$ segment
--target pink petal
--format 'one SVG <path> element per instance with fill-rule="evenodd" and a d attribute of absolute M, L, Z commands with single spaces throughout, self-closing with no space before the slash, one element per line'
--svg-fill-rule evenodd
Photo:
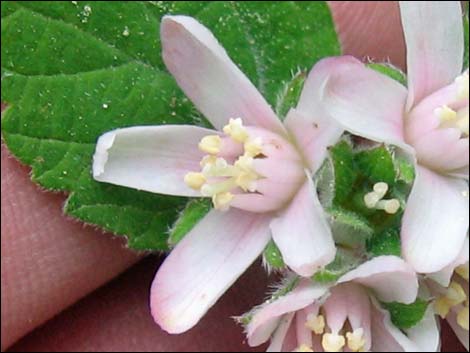
<path fill-rule="evenodd" d="M 465 347 L 468 352 L 469 348 L 469 331 L 461 327 L 457 322 L 457 314 L 453 311 L 451 311 L 447 317 L 447 321 L 460 341 Z"/>
<path fill-rule="evenodd" d="M 458 266 L 466 264 L 469 262 L 469 240 L 468 235 L 460 254 L 456 260 L 442 270 L 438 272 L 429 275 L 427 276 L 444 287 L 448 287 L 450 283 L 455 270 Z"/>
<path fill-rule="evenodd" d="M 168 69 L 175 78 L 179 85 L 196 106 L 219 131 L 232 118 L 242 118 L 246 125 L 259 126 L 277 132 L 284 132 L 283 126 L 266 101 L 248 79 L 231 60 L 224 49 L 210 31 L 194 19 L 186 16 L 164 16 L 161 25 L 161 35 L 164 61 Z"/>
<path fill-rule="evenodd" d="M 419 164 L 427 166 L 431 169 L 437 171 L 444 173 L 450 172 L 464 168 L 469 164 L 469 138 L 461 138 L 461 131 L 453 128 L 436 129 L 424 135 L 412 144 L 415 149 Z"/>
<path fill-rule="evenodd" d="M 437 174 L 418 165 L 415 183 L 408 200 L 403 219 L 401 236 L 402 240 L 402 249 L 404 257 L 414 268 L 418 273 L 433 273 L 441 270 L 453 262 L 459 255 L 466 238 L 469 224 L 468 186 L 465 181 Z"/>
<path fill-rule="evenodd" d="M 301 283 L 291 292 L 275 301 L 264 306 L 256 312 L 247 328 L 248 343 L 251 347 L 260 345 L 267 341 L 270 337 L 273 331 L 273 322 L 278 324 L 279 318 L 285 314 L 294 312 L 303 309 L 311 304 L 316 300 L 326 294 L 328 290 L 328 286 L 313 285 L 310 281 L 306 280 Z"/>
<path fill-rule="evenodd" d="M 433 2 L 409 1 L 400 1 L 400 7 L 402 21 L 407 48 L 407 58 L 409 97 L 408 106 L 418 103 L 423 98 L 450 83 L 461 73 L 463 62 L 464 42 L 461 4 L 457 1 Z"/>
<path fill-rule="evenodd" d="M 368 261 L 341 277 L 338 281 L 338 283 L 354 282 L 359 283 L 368 287 L 374 291 L 380 300 L 387 302 L 391 302 L 395 301 L 408 304 L 415 301 L 418 293 L 418 280 L 416 274 L 413 270 L 406 262 L 399 258 L 394 256 L 379 256 Z"/>
<path fill-rule="evenodd" d="M 327 153 L 327 147 L 335 144 L 342 134 L 343 130 L 328 114 L 321 100 L 325 86 L 328 80 L 330 72 L 334 69 L 335 65 L 346 65 L 353 60 L 351 57 L 340 57 L 336 58 L 330 58 L 321 60 L 314 66 L 305 83 L 296 109 L 292 109 L 288 114 L 285 121 L 285 125 L 289 131 L 293 134 L 299 147 L 304 153 L 305 158 L 309 163 L 313 174 L 321 165 Z"/>
<path fill-rule="evenodd" d="M 204 155 L 198 149 L 198 143 L 202 137 L 216 133 L 212 130 L 191 126 L 179 125 L 164 125 L 162 126 L 141 126 L 119 129 L 106 133 L 99 138 L 93 160 L 93 175 L 96 180 L 109 183 L 161 194 L 188 196 L 197 196 L 201 194 L 193 190 L 184 183 L 184 177 L 188 172 L 200 170 L 199 162 Z"/>
<path fill-rule="evenodd" d="M 283 347 L 286 342 L 286 338 L 290 328 L 292 327 L 292 323 L 295 313 L 290 313 L 285 315 L 281 318 L 278 326 L 272 336 L 271 342 L 266 352 L 282 352 Z M 296 344 L 293 345 L 296 346 Z"/>
<path fill-rule="evenodd" d="M 336 250 L 330 228 L 324 212 L 318 198 L 313 182 L 308 175 L 307 180 L 294 198 L 280 216 L 272 220 L 270 225 L 272 232 L 273 239 L 279 248 L 286 264 L 294 271 L 300 275 L 308 277 L 314 274 L 319 268 L 328 264 L 334 259 Z"/>
<path fill-rule="evenodd" d="M 324 89 L 323 104 L 329 115 L 347 130 L 354 134 L 376 141 L 397 145 L 411 151 L 404 141 L 403 128 L 403 116 L 407 92 L 405 87 L 389 77 L 367 68 L 359 60 L 349 59 L 342 64 L 335 65 L 331 70 L 329 79 Z"/>
<path fill-rule="evenodd" d="M 381 308 L 379 303 L 373 300 L 374 308 L 372 316 L 372 333 L 373 337 L 372 344 L 372 351 L 377 352 L 436 352 L 440 351 L 440 330 L 435 316 L 431 307 L 427 311 L 423 320 L 414 327 L 404 332 L 397 328 L 391 321 L 389 312 Z"/>
<path fill-rule="evenodd" d="M 152 285 L 150 303 L 154 319 L 162 328 L 170 333 L 181 333 L 193 327 L 207 311 L 219 298 L 255 260 L 263 250 L 269 241 L 270 237 L 268 224 L 269 216 L 254 215 L 241 211 L 232 209 L 226 212 L 212 211 L 192 229 L 170 254 L 160 268 Z"/>

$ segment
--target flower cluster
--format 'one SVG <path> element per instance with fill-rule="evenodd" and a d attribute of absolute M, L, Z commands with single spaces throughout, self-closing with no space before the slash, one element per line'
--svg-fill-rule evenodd
<path fill-rule="evenodd" d="M 94 157 L 93 174 L 96 180 L 167 195 L 211 198 L 213 208 L 173 249 L 157 273 L 151 291 L 151 309 L 156 322 L 169 333 L 180 333 L 192 328 L 218 299 L 259 256 L 272 240 L 278 248 L 286 267 L 282 275 L 295 280 L 293 286 L 243 317 L 250 345 L 255 346 L 271 340 L 270 351 L 439 351 L 438 316 L 446 318 L 467 348 L 469 335 L 468 260 L 469 73 L 463 66 L 464 40 L 461 5 L 450 1 L 437 3 L 401 2 L 400 8 L 407 49 L 408 87 L 348 56 L 323 59 L 309 72 L 296 107 L 291 109 L 282 123 L 262 96 L 232 61 L 209 30 L 192 18 L 184 16 L 165 16 L 160 24 L 164 63 L 181 88 L 213 126 L 214 130 L 188 125 L 143 126 L 115 130 L 100 136 Z M 327 281 L 318 281 L 315 275 L 335 260 L 338 245 L 317 191 L 316 176 L 328 155 L 328 149 L 339 142 L 345 132 L 365 139 L 398 148 L 415 167 L 415 180 L 406 201 L 389 196 L 389 185 L 383 181 L 375 182 L 371 191 L 363 195 L 364 208 L 401 217 L 401 258 L 396 256 L 372 256 L 360 248 L 354 250 L 357 262 L 353 269 Z M 421 317 L 409 327 L 399 327 L 387 309 L 387 303 L 411 305 L 419 300 L 426 303 Z"/>

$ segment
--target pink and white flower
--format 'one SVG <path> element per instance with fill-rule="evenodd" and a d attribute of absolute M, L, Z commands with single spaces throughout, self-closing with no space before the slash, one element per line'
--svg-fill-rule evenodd
<path fill-rule="evenodd" d="M 468 69 L 462 73 L 464 44 L 461 2 L 453 1 L 440 2 L 414 1 L 400 2 L 402 20 L 407 47 L 408 89 L 394 80 L 368 68 L 360 62 L 347 57 L 335 66 L 324 91 L 324 102 L 331 116 L 352 133 L 375 141 L 399 146 L 416 159 L 416 179 L 405 210 L 401 232 L 403 256 L 419 273 L 433 273 L 439 271 L 453 262 L 459 254 L 468 230 L 469 220 L 468 185 L 469 151 L 469 78 Z M 367 206 L 374 207 L 375 201 Z"/>
<path fill-rule="evenodd" d="M 290 111 L 283 125 L 262 96 L 231 60 L 209 30 L 192 18 L 183 16 L 165 16 L 162 21 L 161 32 L 164 61 L 180 87 L 217 130 L 185 125 L 143 126 L 120 129 L 106 133 L 99 139 L 94 158 L 93 173 L 96 180 L 162 194 L 196 197 L 211 197 L 215 209 L 209 212 L 185 237 L 170 254 L 157 273 L 151 292 L 151 308 L 155 320 L 169 333 L 180 333 L 194 326 L 205 313 L 262 252 L 272 237 L 276 242 L 287 265 L 301 276 L 311 276 L 317 269 L 334 260 L 336 250 L 329 226 L 317 196 L 312 177 L 324 160 L 328 146 L 334 144 L 342 134 L 342 129 L 329 119 L 319 102 L 322 88 L 327 79 L 326 73 L 337 59 L 324 60 L 316 65 L 307 79 L 297 108 Z"/>
<path fill-rule="evenodd" d="M 469 242 L 468 237 L 459 257 L 454 263 L 438 273 L 430 275 L 426 283 L 435 299 L 434 304 L 435 311 L 441 318 L 446 319 L 464 346 L 469 350 Z"/>
<path fill-rule="evenodd" d="M 286 295 L 263 305 L 254 311 L 246 328 L 250 346 L 258 346 L 270 340 L 269 352 L 288 352 L 292 351 L 307 352 L 311 351 L 332 352 L 348 351 L 353 352 L 371 351 L 378 352 L 435 352 L 439 350 L 440 344 L 439 329 L 431 308 L 428 310 L 423 320 L 414 327 L 404 332 L 393 325 L 388 312 L 381 307 L 379 302 L 398 302 L 409 304 L 416 300 L 418 293 L 418 279 L 413 269 L 400 258 L 392 256 L 381 256 L 368 261 L 338 280 L 336 284 L 330 286 L 317 284 L 305 279 L 292 291 Z"/>

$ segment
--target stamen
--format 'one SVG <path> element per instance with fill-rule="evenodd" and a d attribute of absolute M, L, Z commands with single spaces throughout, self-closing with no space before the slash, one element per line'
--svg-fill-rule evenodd
<path fill-rule="evenodd" d="M 257 138 L 255 139 L 249 140 L 245 142 L 244 147 L 245 155 L 252 157 L 254 157 L 262 153 L 262 142 L 261 138 Z"/>
<path fill-rule="evenodd" d="M 383 182 L 379 182 L 374 185 L 372 192 L 367 193 L 364 197 L 364 202 L 367 208 L 374 209 L 383 210 L 390 214 L 395 214 L 400 208 L 400 203 L 398 199 L 383 200 L 384 196 L 385 196 L 389 189 L 388 184 Z"/>
<path fill-rule="evenodd" d="M 219 193 L 215 194 L 212 198 L 213 204 L 215 209 L 222 211 L 225 211 L 229 209 L 230 203 L 234 197 L 234 195 L 229 192 L 222 192 L 224 193 Z"/>
<path fill-rule="evenodd" d="M 346 337 L 348 342 L 347 345 L 350 350 L 354 352 L 359 352 L 363 351 L 366 343 L 364 336 L 364 331 L 362 328 L 358 328 L 351 332 L 346 333 Z"/>
<path fill-rule="evenodd" d="M 457 112 L 450 108 L 446 105 L 441 106 L 443 107 L 439 107 L 434 110 L 434 114 L 439 118 L 441 125 L 451 122 L 454 122 L 457 118 Z"/>
<path fill-rule="evenodd" d="M 399 200 L 395 199 L 390 199 L 392 200 L 382 200 L 377 203 L 375 207 L 376 209 L 383 210 L 387 213 L 390 214 L 396 214 L 400 207 L 401 206 Z"/>
<path fill-rule="evenodd" d="M 202 173 L 190 172 L 186 174 L 184 178 L 184 182 L 191 188 L 195 190 L 200 190 L 202 186 L 206 183 L 206 179 Z"/>
<path fill-rule="evenodd" d="M 203 169 L 206 165 L 212 165 L 216 163 L 217 157 L 213 155 L 208 155 L 204 156 L 200 163 L 200 165 Z"/>
<path fill-rule="evenodd" d="M 345 337 L 341 335 L 337 334 L 329 333 L 327 333 L 323 335 L 322 341 L 322 345 L 326 353 L 327 352 L 340 352 L 345 345 L 346 343 Z"/>
<path fill-rule="evenodd" d="M 457 317 L 457 323 L 464 329 L 468 331 L 469 331 L 469 309 L 468 302 L 466 306 L 465 306 L 458 312 Z"/>
<path fill-rule="evenodd" d="M 457 84 L 457 99 L 461 100 L 462 99 L 469 99 L 469 74 L 470 73 L 466 72 L 459 76 L 455 79 L 455 83 Z"/>
<path fill-rule="evenodd" d="M 465 137 L 469 137 L 469 108 L 468 106 L 458 111 L 457 116 L 456 127 L 460 130 Z"/>
<path fill-rule="evenodd" d="M 220 136 L 216 135 L 210 135 L 202 138 L 198 146 L 201 151 L 211 154 L 217 154 L 220 152 L 221 142 L 222 142 Z"/>
<path fill-rule="evenodd" d="M 463 288 L 460 284 L 454 281 L 450 283 L 450 285 L 445 296 L 448 299 L 450 303 L 454 305 L 458 305 L 466 301 L 467 300 L 467 296 L 464 289 Z"/>
<path fill-rule="evenodd" d="M 455 272 L 459 275 L 464 279 L 468 281 L 469 281 L 469 264 L 465 264 L 467 265 L 462 265 L 456 268 L 455 271 Z"/>
<path fill-rule="evenodd" d="M 452 305 L 449 301 L 445 296 L 440 296 L 442 297 L 437 298 L 435 302 L 434 303 L 434 307 L 435 313 L 441 317 L 443 319 L 445 319 L 449 313 L 452 307 Z"/>
<path fill-rule="evenodd" d="M 209 183 L 204 184 L 201 188 L 200 191 L 203 196 L 210 197 L 215 196 L 216 194 L 228 192 L 234 188 L 236 188 L 236 184 L 233 178 L 232 178 L 225 180 L 218 183 L 209 184 Z"/>
<path fill-rule="evenodd" d="M 248 133 L 243 125 L 242 119 L 240 118 L 232 119 L 232 117 L 229 121 L 229 123 L 223 129 L 223 131 L 235 141 L 241 143 L 245 143 L 249 137 Z"/>
<path fill-rule="evenodd" d="M 323 315 L 318 315 L 318 316 L 310 314 L 307 318 L 307 320 L 305 324 L 306 327 L 316 334 L 319 335 L 323 334 L 325 330 L 325 319 Z"/>
<path fill-rule="evenodd" d="M 296 352 L 314 352 L 313 348 L 305 344 L 303 344 L 301 345 L 293 351 Z"/>

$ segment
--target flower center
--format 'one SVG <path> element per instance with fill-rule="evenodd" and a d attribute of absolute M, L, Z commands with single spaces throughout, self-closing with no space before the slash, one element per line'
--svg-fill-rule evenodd
<path fill-rule="evenodd" d="M 400 203 L 398 199 L 384 199 L 389 189 L 388 183 L 382 182 L 378 182 L 373 187 L 373 191 L 367 193 L 364 197 L 364 202 L 367 208 L 373 209 L 382 210 L 389 214 L 395 214 L 401 207 Z"/>
<path fill-rule="evenodd" d="M 245 127 L 241 118 L 230 119 L 230 122 L 222 129 L 226 136 L 213 135 L 205 136 L 200 142 L 198 146 L 201 151 L 207 153 L 200 162 L 201 171 L 187 173 L 184 179 L 186 184 L 190 187 L 201 192 L 202 196 L 211 197 L 215 209 L 224 211 L 232 206 L 243 209 L 262 212 L 277 209 L 291 197 L 299 186 L 305 175 L 298 154 L 290 144 L 279 136 L 261 129 Z M 287 171 L 287 179 L 280 174 Z M 285 171 L 281 168 L 285 163 Z"/>
<path fill-rule="evenodd" d="M 455 101 L 467 101 L 466 105 L 462 106 L 458 104 L 452 108 L 447 105 L 443 105 L 435 109 L 434 113 L 438 118 L 440 123 L 439 127 L 444 129 L 449 128 L 454 128 L 459 130 L 463 138 L 469 137 L 469 108 L 468 104 L 469 94 L 469 75 L 467 71 L 455 79 L 456 94 L 455 95 Z"/>
<path fill-rule="evenodd" d="M 366 343 L 363 328 L 357 328 L 343 335 L 339 332 L 327 332 L 327 323 L 324 315 L 318 314 L 309 314 L 305 323 L 305 327 L 312 331 L 312 335 L 321 336 L 321 343 L 322 347 L 325 352 L 341 352 L 346 345 L 349 351 L 356 352 L 364 351 Z M 312 352 L 313 348 L 303 343 L 295 350 L 298 352 Z"/>
<path fill-rule="evenodd" d="M 469 265 L 467 264 L 461 266 L 456 269 L 455 274 L 457 278 L 453 281 L 451 283 L 444 293 L 435 300 L 434 306 L 436 313 L 444 319 L 449 315 L 451 311 L 455 312 L 457 315 L 457 323 L 464 329 L 468 331 L 469 329 L 469 299 L 467 294 L 462 286 L 461 282 L 465 282 L 468 287 L 469 275 Z"/>

